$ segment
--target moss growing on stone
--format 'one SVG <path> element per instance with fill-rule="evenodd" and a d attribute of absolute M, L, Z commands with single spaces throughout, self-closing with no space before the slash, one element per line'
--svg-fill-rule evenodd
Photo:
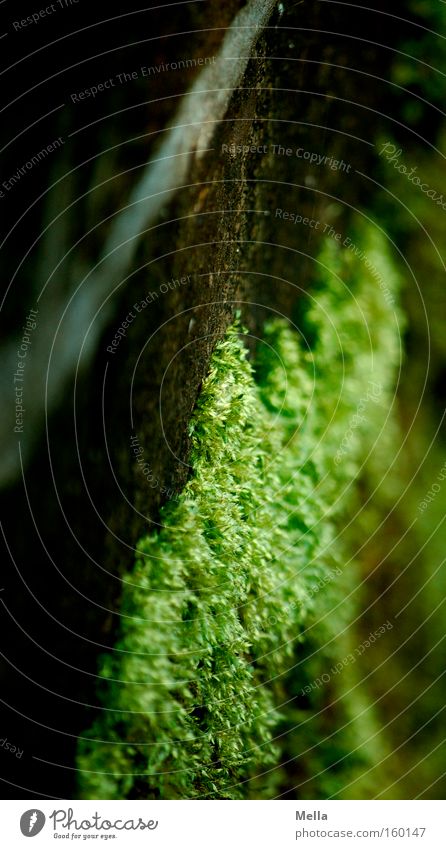
<path fill-rule="evenodd" d="M 272 796 L 281 781 L 279 766 L 284 748 L 277 730 L 290 729 L 296 716 L 295 692 L 318 670 L 314 658 L 288 672 L 302 655 L 306 632 L 311 628 L 311 644 L 319 642 L 325 663 L 335 658 L 340 646 L 323 648 L 328 639 L 341 632 L 349 618 L 348 604 L 329 612 L 355 580 L 353 567 L 343 570 L 343 543 L 337 538 L 336 519 L 348 503 L 354 479 L 386 415 L 399 352 L 394 308 L 378 284 L 372 268 L 378 267 L 394 299 L 396 283 L 381 239 L 370 229 L 358 244 L 363 256 L 329 240 L 319 263 L 320 275 L 297 330 L 281 320 L 268 323 L 251 366 L 240 328 L 236 324 L 217 345 L 190 425 L 192 474 L 179 499 L 166 504 L 161 513 L 161 530 L 138 541 L 135 567 L 123 588 L 121 632 L 114 652 L 102 659 L 102 712 L 88 733 L 78 742 L 79 795 L 83 798 L 239 798 Z M 349 425 L 370 380 L 381 387 L 379 403 L 373 403 L 373 428 Z M 334 753 L 346 757 L 350 773 L 364 761 L 347 757 L 353 743 L 347 730 L 317 758 L 329 765 Z M 330 784 L 314 781 L 311 790 L 325 796 L 343 783 L 342 768 Z M 334 459 L 349 426 L 353 434 L 340 463 Z M 304 707 L 310 713 L 317 706 L 315 698 Z"/>

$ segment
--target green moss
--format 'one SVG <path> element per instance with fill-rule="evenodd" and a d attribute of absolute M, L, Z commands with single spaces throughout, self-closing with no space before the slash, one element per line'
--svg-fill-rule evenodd
<path fill-rule="evenodd" d="M 314 300 L 305 312 L 301 334 L 311 331 L 312 349 L 296 329 L 278 321 L 268 324 L 252 367 L 238 325 L 216 347 L 190 427 L 193 472 L 179 499 L 166 504 L 161 514 L 162 529 L 139 540 L 134 570 L 123 587 L 121 634 L 114 652 L 102 660 L 103 710 L 89 732 L 78 743 L 79 795 L 84 798 L 158 797 L 163 798 L 239 798 L 272 796 L 284 777 L 278 765 L 286 752 L 292 757 L 304 742 L 292 728 L 317 709 L 322 693 L 296 709 L 297 692 L 320 667 L 339 655 L 340 646 L 324 645 L 343 629 L 350 616 L 349 603 L 331 610 L 347 594 L 346 586 L 355 582 L 353 567 L 344 568 L 343 542 L 336 535 L 336 520 L 348 502 L 352 482 L 376 434 L 356 427 L 342 462 L 335 462 L 336 453 L 369 379 L 381 385 L 380 405 L 374 404 L 372 432 L 379 426 L 379 412 L 385 417 L 398 351 L 394 313 L 363 259 L 329 241 L 320 262 L 320 280 L 315 282 Z M 353 739 L 348 729 L 317 754 L 325 766 L 340 757 L 348 760 L 327 783 L 324 778 L 311 788 L 327 795 L 341 786 L 346 774 L 363 764 L 362 756 L 349 757 Z M 393 293 L 396 287 L 381 240 L 371 230 L 360 248 L 379 267 Z M 310 646 L 320 647 L 322 655 L 303 660 Z M 334 572 L 336 579 L 322 580 Z M 341 710 L 349 722 L 349 710 Z"/>

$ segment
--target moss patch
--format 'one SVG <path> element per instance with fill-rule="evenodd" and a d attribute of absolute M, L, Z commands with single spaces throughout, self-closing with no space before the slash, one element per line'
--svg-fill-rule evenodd
<path fill-rule="evenodd" d="M 114 652 L 102 659 L 101 714 L 78 746 L 79 794 L 82 798 L 238 798 L 271 796 L 279 783 L 283 741 L 274 736 L 296 716 L 295 692 L 307 682 L 309 671 L 318 669 L 313 660 L 289 673 L 301 654 L 306 631 L 323 647 L 327 637 L 341 632 L 349 618 L 349 604 L 324 617 L 336 599 L 343 600 L 346 584 L 355 584 L 354 568 L 343 569 L 344 551 L 335 524 L 348 502 L 355 477 L 387 414 L 399 351 L 395 307 L 385 298 L 372 269 L 377 267 L 394 297 L 396 281 L 380 239 L 372 229 L 358 243 L 363 256 L 329 241 L 319 263 L 320 277 L 303 312 L 300 330 L 275 320 L 267 325 L 253 366 L 237 324 L 217 346 L 190 425 L 192 474 L 178 500 L 167 504 L 161 511 L 161 530 L 138 541 L 135 567 L 123 588 L 121 634 Z M 367 428 L 350 423 L 370 380 L 380 387 L 379 402 L 371 402 Z M 329 751 L 346 756 L 353 746 L 347 730 Z M 348 429 L 352 432 L 340 462 L 334 460 Z M 326 663 L 340 651 L 320 648 Z M 316 788 L 323 794 L 329 790 L 321 780 Z M 346 777 L 340 769 L 336 786 Z M 311 712 L 316 700 L 304 707 Z"/>

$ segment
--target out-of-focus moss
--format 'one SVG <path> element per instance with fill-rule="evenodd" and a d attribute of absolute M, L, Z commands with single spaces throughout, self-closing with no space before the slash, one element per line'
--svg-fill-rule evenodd
<path fill-rule="evenodd" d="M 161 512 L 162 529 L 138 541 L 135 566 L 123 588 L 121 632 L 114 652 L 102 659 L 102 710 L 96 722 L 78 744 L 79 795 L 84 798 L 230 798 L 269 797 L 279 790 L 284 777 L 280 764 L 284 756 L 300 760 L 301 775 L 309 777 L 312 795 L 330 796 L 362 771 L 370 756 L 362 746 L 374 717 L 365 710 L 362 721 L 354 722 L 359 700 L 343 698 L 333 715 L 335 735 L 324 742 L 326 717 L 306 732 L 305 723 L 337 689 L 314 688 L 302 706 L 299 691 L 344 654 L 349 644 L 343 634 L 354 610 L 345 599 L 357 580 L 337 532 L 337 522 L 351 501 L 353 483 L 387 415 L 399 353 L 395 303 L 397 284 L 383 241 L 371 227 L 345 248 L 329 239 L 319 262 L 319 277 L 298 329 L 277 320 L 267 325 L 253 365 L 249 363 L 239 326 L 234 326 L 217 346 L 190 425 L 192 474 L 178 500 L 168 503 Z M 391 296 L 387 297 L 377 281 L 377 269 Z"/>
<path fill-rule="evenodd" d="M 438 118 L 444 110 L 446 91 L 446 76 L 444 71 L 446 56 L 446 11 L 444 3 L 430 0 L 408 0 L 406 16 L 416 25 L 409 27 L 406 20 L 402 18 L 402 31 L 408 34 L 404 36 L 394 60 L 391 75 L 392 82 L 404 88 L 407 92 L 399 91 L 395 92 L 400 102 L 401 117 L 410 126 L 423 127 L 423 123 L 429 115 L 429 104 L 433 105 Z M 408 96 L 407 91 L 416 96 Z"/>

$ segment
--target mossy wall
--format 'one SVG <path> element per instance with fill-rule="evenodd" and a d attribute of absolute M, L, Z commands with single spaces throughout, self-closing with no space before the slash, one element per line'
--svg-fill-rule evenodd
<path fill-rule="evenodd" d="M 49 393 L 48 428 L 43 428 L 47 363 L 36 341 L 46 339 L 84 275 L 97 267 L 114 218 L 134 194 L 148 160 L 157 150 L 200 69 L 159 74 L 102 92 L 101 97 L 71 104 L 70 94 L 126 69 L 215 54 L 244 0 L 145 8 L 130 2 L 103 28 L 100 8 L 81 3 L 55 21 L 67 35 L 76 14 L 76 32 L 48 43 L 47 23 L 2 42 L 9 75 L 4 94 L 19 106 L 2 125 L 5 177 L 60 134 L 66 139 L 59 156 L 41 162 L 8 194 L 3 265 L 5 281 L 21 270 L 1 313 L 4 341 L 2 447 L 17 476 L 10 485 L 0 472 L 3 526 L 7 543 L 2 597 L 10 615 L 1 617 L 7 654 L 0 664 L 5 712 L 4 732 L 26 749 L 23 761 L 8 764 L 7 794 L 74 797 L 76 738 L 97 719 L 96 678 L 98 655 L 110 652 L 121 679 L 128 677 L 118 641 L 133 639 L 119 610 L 133 610 L 131 577 L 135 542 L 155 530 L 167 489 L 179 494 L 190 477 L 191 437 L 187 429 L 214 349 L 240 306 L 261 420 L 274 410 L 275 377 L 284 373 L 256 337 L 273 340 L 275 348 L 299 352 L 297 400 L 310 410 L 284 455 L 308 445 L 309 466 L 293 465 L 294 498 L 313 523 L 296 544 L 296 579 L 289 581 L 293 650 L 270 678 L 263 676 L 273 721 L 264 748 L 275 760 L 260 755 L 242 768 L 240 757 L 227 761 L 217 781 L 220 795 L 242 775 L 266 775 L 239 787 L 241 795 L 347 795 L 444 796 L 443 684 L 445 571 L 442 526 L 446 508 L 443 437 L 445 365 L 443 227 L 440 208 L 381 155 L 381 141 L 402 149 L 400 160 L 438 192 L 444 192 L 444 41 L 445 3 L 410 0 L 391 10 L 384 0 L 352 6 L 325 2 L 277 4 L 205 155 L 191 161 L 189 173 L 151 231 L 142 233 L 130 276 L 113 302 L 105 336 L 92 347 L 75 392 L 69 380 L 63 393 Z M 147 777 L 147 755 L 158 725 L 142 717 L 141 744 L 125 755 L 134 717 L 128 713 L 130 689 L 105 683 L 99 698 L 110 727 L 99 721 L 96 734 L 111 744 L 83 746 L 82 768 L 113 773 L 106 790 L 100 775 L 89 784 L 84 774 L 77 792 L 120 793 L 116 754 L 123 750 L 129 795 L 202 793 L 205 776 L 171 774 L 169 790 L 156 774 Z M 360 223 L 368 213 L 395 241 L 405 258 L 406 357 L 400 382 L 398 332 L 386 293 L 360 255 L 360 247 L 386 261 L 382 239 L 373 248 Z M 27 424 L 19 450 L 11 425 L 11 377 L 25 304 L 33 305 L 42 285 L 46 294 L 28 365 Z M 115 357 L 106 350 L 122 319 L 140 297 L 185 274 L 192 282 L 164 294 L 132 324 Z M 316 688 L 314 682 L 403 606 L 397 629 L 356 662 Z M 342 161 L 344 171 L 273 152 L 278 145 Z M 133 424 L 158 487 L 149 487 L 132 451 Z M 291 415 L 278 417 L 277 442 L 263 443 L 273 457 L 296 427 Z M 297 604 L 302 578 L 313 570 L 324 576 L 309 587 L 307 616 Z M 326 225 L 343 234 L 340 245 L 326 244 L 324 265 L 317 265 Z M 223 155 L 223 143 L 266 148 L 266 154 Z M 370 297 L 361 285 L 384 297 L 369 304 L 371 342 L 358 306 Z M 318 221 L 319 231 L 276 216 L 276 208 Z M 33 87 L 25 92 L 16 68 L 28 53 Z M 280 313 L 295 322 L 287 338 L 267 319 Z M 140 657 L 143 681 L 156 680 L 153 657 Z M 151 629 L 175 647 L 181 635 L 165 625 Z M 207 744 L 208 718 L 189 714 Z M 377 764 L 386 756 L 386 738 L 395 756 L 371 772 L 370 749 Z M 387 390 L 384 375 L 398 382 L 397 408 Z M 328 551 L 312 555 L 318 533 L 326 534 Z M 177 754 L 170 749 L 159 770 L 175 769 Z M 275 584 L 280 615 L 271 617 L 271 628 L 283 629 L 283 610 Z M 336 269 L 353 294 L 349 299 L 332 274 Z M 250 648 L 240 656 L 259 677 Z M 440 484 L 441 492 L 423 509 L 424 497 Z M 139 631 L 144 647 L 150 640 L 145 621 Z M 371 436 L 380 437 L 364 465 Z M 75 328 L 84 314 L 71 305 Z M 257 486 L 271 491 L 272 483 L 256 477 Z M 22 0 L 22 17 L 36 9 Z M 185 592 L 194 588 L 185 566 Z M 149 544 L 163 547 L 164 531 Z M 22 133 L 24 113 L 32 133 Z M 168 726 L 160 739 L 175 739 Z M 154 597 L 149 619 L 157 620 Z M 62 350 L 71 337 L 62 333 Z M 348 233 L 354 247 L 342 244 Z"/>
<path fill-rule="evenodd" d="M 238 323 L 216 347 L 189 427 L 192 473 L 181 494 L 161 509 L 160 530 L 138 540 L 135 566 L 123 583 L 120 636 L 114 651 L 103 658 L 100 670 L 102 710 L 88 733 L 79 740 L 79 795 L 83 798 L 269 798 L 290 786 L 290 774 L 304 785 L 300 795 L 328 797 L 357 779 L 372 760 L 362 744 L 375 729 L 373 714 L 360 695 L 343 696 L 335 678 L 325 687 L 313 683 L 349 651 L 348 626 L 356 614 L 352 594 L 358 579 L 342 529 L 347 509 L 355 507 L 356 481 L 364 463 L 373 468 L 377 442 L 391 439 L 395 431 L 386 423 L 400 357 L 397 279 L 378 227 L 369 224 L 342 245 L 329 237 L 319 258 L 313 290 L 301 307 L 299 325 L 276 318 L 265 325 L 261 339 L 249 340 Z M 326 709 L 330 707 L 331 733 L 326 736 Z M 367 403 L 367 428 L 360 412 Z M 385 743 L 373 747 L 377 755 Z"/>

